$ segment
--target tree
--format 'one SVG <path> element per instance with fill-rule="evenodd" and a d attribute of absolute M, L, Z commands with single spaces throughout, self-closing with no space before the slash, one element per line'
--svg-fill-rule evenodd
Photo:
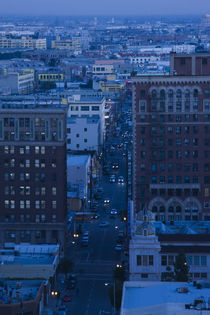
<path fill-rule="evenodd" d="M 161 280 L 164 281 L 173 281 L 174 279 L 174 273 L 169 265 L 168 267 L 167 265 L 166 272 L 162 272 L 161 275 Z"/>
<path fill-rule="evenodd" d="M 64 276 L 67 277 L 67 274 L 71 272 L 72 272 L 73 267 L 73 263 L 70 259 L 66 258 L 63 258 L 60 262 L 58 267 L 58 271 L 66 275 Z"/>
<path fill-rule="evenodd" d="M 189 267 L 187 264 L 186 259 L 186 257 L 184 253 L 180 253 L 177 257 L 176 255 L 176 260 L 174 265 L 175 281 L 181 282 L 185 282 L 188 281 L 188 277 Z"/>

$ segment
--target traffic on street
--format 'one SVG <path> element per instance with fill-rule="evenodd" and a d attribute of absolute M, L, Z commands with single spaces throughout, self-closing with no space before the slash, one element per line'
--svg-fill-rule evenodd
<path fill-rule="evenodd" d="M 124 266 L 127 273 L 128 263 L 127 227 L 128 179 L 128 153 L 131 148 L 132 141 L 131 134 L 131 102 L 127 98 L 113 114 L 110 132 L 110 136 L 105 140 L 103 156 L 100 162 L 100 173 L 97 182 L 92 188 L 92 198 L 90 201 L 92 216 L 82 217 L 74 223 L 74 232 L 68 244 L 66 255 L 73 263 L 73 279 L 67 282 L 60 273 L 57 279 L 57 287 L 61 294 L 55 304 L 56 314 L 92 315 L 105 314 L 113 314 L 114 310 L 109 298 L 109 287 L 113 281 L 113 272 L 116 266 Z"/>

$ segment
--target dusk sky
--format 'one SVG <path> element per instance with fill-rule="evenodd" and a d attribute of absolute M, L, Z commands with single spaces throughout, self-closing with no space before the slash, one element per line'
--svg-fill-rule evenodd
<path fill-rule="evenodd" d="M 28 14 L 61 15 L 129 15 L 145 15 L 153 14 L 151 15 L 160 14 L 162 15 L 167 14 L 201 14 L 210 13 L 210 0 L 0 0 L 1 14 Z"/>

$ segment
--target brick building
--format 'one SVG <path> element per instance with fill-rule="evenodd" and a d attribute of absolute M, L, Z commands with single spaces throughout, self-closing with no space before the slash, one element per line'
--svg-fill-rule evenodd
<path fill-rule="evenodd" d="M 173 53 L 170 54 L 170 75 L 180 75 L 187 76 L 194 75 L 203 76 L 210 75 L 210 53 L 200 52 L 202 53 L 188 54 L 177 54 L 173 52 Z"/>
<path fill-rule="evenodd" d="M 146 207 L 153 212 L 157 220 L 210 220 L 210 214 L 210 110 L 210 76 L 149 76 L 147 77 L 133 79 L 133 189 L 134 211 L 138 212 Z"/>
<path fill-rule="evenodd" d="M 0 225 L 0 238 L 1 244 L 8 242 L 18 243 L 22 242 L 26 242 L 34 244 L 39 243 L 59 243 L 63 245 L 65 237 L 66 199 L 66 114 L 64 110 L 51 108 L 42 109 L 37 106 L 22 106 L 9 108 L 9 104 L 2 104 L 0 115 L 0 165 L 1 169 L 0 178 L 0 200 L 1 204 Z"/>

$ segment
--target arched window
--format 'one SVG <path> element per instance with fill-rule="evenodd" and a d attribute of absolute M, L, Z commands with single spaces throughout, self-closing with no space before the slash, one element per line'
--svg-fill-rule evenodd
<path fill-rule="evenodd" d="M 176 206 L 176 212 L 181 212 L 181 206 Z"/>
<path fill-rule="evenodd" d="M 152 90 L 152 98 L 157 98 L 157 91 L 156 90 Z"/>
<path fill-rule="evenodd" d="M 157 206 L 153 206 L 152 208 L 152 212 L 157 212 Z"/>
<path fill-rule="evenodd" d="M 176 92 L 176 96 L 177 98 L 181 98 L 182 96 L 181 88 L 180 90 L 179 88 Z"/>
<path fill-rule="evenodd" d="M 185 97 L 188 98 L 190 97 L 190 90 L 188 89 L 186 90 L 185 91 Z"/>
<path fill-rule="evenodd" d="M 161 207 L 160 205 L 159 211 L 161 212 L 165 212 L 165 206 L 163 204 Z"/>
<path fill-rule="evenodd" d="M 173 206 L 169 206 L 168 211 L 169 212 L 174 212 L 174 207 Z"/>
<path fill-rule="evenodd" d="M 193 94 L 194 97 L 198 97 L 198 90 L 196 89 L 194 89 Z"/>
<path fill-rule="evenodd" d="M 160 90 L 160 98 L 163 99 L 165 98 L 165 90 L 161 89 L 163 90 Z"/>
<path fill-rule="evenodd" d="M 170 89 L 168 91 L 168 97 L 171 98 L 173 97 L 173 91 L 174 90 Z"/>

